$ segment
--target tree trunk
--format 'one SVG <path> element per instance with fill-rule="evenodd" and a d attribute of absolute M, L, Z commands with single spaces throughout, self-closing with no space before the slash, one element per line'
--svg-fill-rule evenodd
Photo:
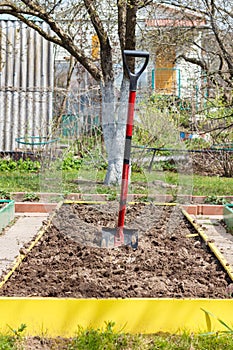
<path fill-rule="evenodd" d="M 114 102 L 114 87 L 112 82 L 106 86 L 102 87 L 103 100 L 102 121 L 103 132 L 107 155 L 108 157 L 108 167 L 104 183 L 107 185 L 119 185 L 121 182 L 122 171 L 125 140 L 126 124 L 127 116 L 127 83 L 124 79 L 122 83 L 121 93 L 121 97 L 120 102 Z"/>

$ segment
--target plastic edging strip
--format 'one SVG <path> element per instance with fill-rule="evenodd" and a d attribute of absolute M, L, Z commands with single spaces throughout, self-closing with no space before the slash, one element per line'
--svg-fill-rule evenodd
<path fill-rule="evenodd" d="M 109 202 L 110 201 L 94 201 L 76 200 L 64 200 L 63 204 L 97 204 L 105 204 Z M 161 206 L 175 206 L 178 204 L 174 202 L 170 203 L 171 202 L 153 202 L 153 205 L 156 206 L 156 205 Z M 148 205 L 152 204 L 149 202 L 131 201 L 130 201 L 127 203 L 133 205 L 131 204 L 142 203 Z"/>
<path fill-rule="evenodd" d="M 232 325 L 233 304 L 232 299 L 157 299 L 150 298 L 130 299 L 95 299 L 23 298 L 0 298 L 0 332 L 9 334 L 9 325 L 12 329 L 16 329 L 23 323 L 27 326 L 25 335 L 35 336 L 58 337 L 56 336 L 70 337 L 74 336 L 80 327 L 86 329 L 90 328 L 97 329 L 101 329 L 106 328 L 106 322 L 115 322 L 115 331 L 120 331 L 126 333 L 137 333 L 150 334 L 160 332 L 168 332 L 172 334 L 176 333 L 189 332 L 198 333 L 203 332 L 218 332 L 226 330 L 224 325 L 218 322 L 217 318 L 222 320 L 231 327 Z M 202 310 L 205 310 L 217 317 L 210 317 Z"/>
<path fill-rule="evenodd" d="M 213 253 L 221 264 L 229 276 L 232 281 L 233 281 L 233 272 L 231 267 L 219 250 L 211 240 L 201 228 L 193 221 L 195 221 L 182 207 L 181 209 L 183 214 L 196 230 L 200 236 L 208 246 Z"/>

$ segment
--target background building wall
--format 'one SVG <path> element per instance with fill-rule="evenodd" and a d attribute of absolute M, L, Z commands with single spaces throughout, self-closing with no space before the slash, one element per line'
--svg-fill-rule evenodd
<path fill-rule="evenodd" d="M 31 136 L 47 137 L 49 133 L 49 126 L 52 120 L 53 106 L 53 92 L 54 68 L 53 45 L 44 39 L 35 31 L 12 17 L 0 17 L 0 151 L 11 151 L 23 146 L 14 140 L 17 138 L 25 138 L 29 140 Z M 43 29 L 47 30 L 46 25 L 41 22 L 40 24 Z"/>

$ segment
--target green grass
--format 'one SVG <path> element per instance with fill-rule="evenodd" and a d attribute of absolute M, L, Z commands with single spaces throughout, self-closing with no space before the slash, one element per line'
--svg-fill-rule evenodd
<path fill-rule="evenodd" d="M 233 178 L 228 178 L 213 176 L 214 177 L 201 176 L 195 175 L 193 178 L 194 191 L 194 195 L 222 195 L 226 196 L 229 195 L 233 195 Z"/>
<path fill-rule="evenodd" d="M 0 350 L 12 350 L 17 348 L 16 345 L 16 341 L 17 341 L 16 337 L 11 336 L 7 335 L 1 335 L 0 333 Z"/>
<path fill-rule="evenodd" d="M 105 173 L 104 169 L 99 171 L 95 169 L 94 171 L 82 170 L 82 174 L 78 170 L 62 171 L 56 173 L 52 172 L 43 177 L 40 173 L 30 173 L 22 171 L 0 172 L 0 187 L 2 191 L 13 192 L 51 192 L 70 193 L 74 192 L 91 193 L 106 193 L 110 195 L 115 193 L 119 193 L 119 188 L 104 186 L 100 184 L 96 184 L 96 181 L 103 182 Z M 210 177 L 197 175 L 189 176 L 167 171 L 158 172 L 154 172 L 136 173 L 132 173 L 131 182 L 129 188 L 129 193 L 141 193 L 149 196 L 151 190 L 157 193 L 170 194 L 182 194 L 212 196 L 226 196 L 233 195 L 233 178 L 227 178 L 215 176 Z M 151 189 L 148 189 L 148 183 L 162 181 L 163 184 L 168 184 L 176 186 L 172 188 L 160 186 L 159 184 Z M 77 184 L 80 178 L 90 182 Z"/>
<path fill-rule="evenodd" d="M 211 335 L 194 335 L 184 333 L 180 335 L 174 335 L 165 333 L 150 335 L 133 334 L 128 334 L 121 332 L 115 332 L 111 323 L 107 323 L 105 329 L 85 329 L 79 328 L 76 336 L 71 339 L 65 339 L 59 338 L 49 339 L 37 337 L 38 343 L 49 345 L 50 349 L 85 350 L 155 350 L 159 349 L 166 350 L 228 350 L 233 348 L 233 338 L 231 334 L 227 335 L 221 335 L 217 334 Z M 25 349 L 24 345 L 27 339 L 22 336 L 20 337 L 14 336 L 6 336 L 0 335 L 0 350 L 12 350 Z"/>
<path fill-rule="evenodd" d="M 43 336 L 41 339 L 39 336 L 31 340 L 31 345 L 36 346 L 35 340 L 39 346 L 46 343 L 46 348 L 56 349 L 79 350 L 152 350 L 160 349 L 169 350 L 228 350 L 233 348 L 233 329 L 222 320 L 217 318 L 217 319 L 226 329 L 220 332 L 211 332 L 195 334 L 184 332 L 181 334 L 160 333 L 147 335 L 143 334 L 134 334 L 124 333 L 123 329 L 116 331 L 114 322 L 105 322 L 105 327 L 96 329 L 92 328 L 88 328 L 78 327 L 75 337 L 69 339 L 60 337 L 50 339 Z M 14 329 L 9 326 L 9 334 L 5 335 L 0 334 L 0 350 L 23 350 L 27 341 L 30 345 L 30 338 L 24 336 L 24 332 L 27 327 L 26 324 L 21 324 L 18 329 Z M 202 310 L 211 317 L 217 317 L 204 309 Z"/>
<path fill-rule="evenodd" d="M 0 189 L 9 192 L 25 192 L 23 191 L 32 192 L 37 192 L 39 187 L 39 174 L 35 174 L 24 172 L 12 171 L 14 172 L 0 172 Z"/>

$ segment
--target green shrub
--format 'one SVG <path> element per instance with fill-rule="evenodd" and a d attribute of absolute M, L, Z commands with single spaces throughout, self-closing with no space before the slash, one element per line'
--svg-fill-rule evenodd
<path fill-rule="evenodd" d="M 62 166 L 62 170 L 79 170 L 81 166 L 83 161 L 82 158 L 79 158 L 72 153 L 70 153 L 66 155 L 67 156 L 63 159 Z"/>
<path fill-rule="evenodd" d="M 213 195 L 211 196 L 207 196 L 204 201 L 204 203 L 208 204 L 219 205 L 223 205 L 229 203 L 229 202 L 226 198 L 215 196 L 217 195 Z"/>
<path fill-rule="evenodd" d="M 34 161 L 30 159 L 23 160 L 22 157 L 17 163 L 17 169 L 21 171 L 34 172 L 38 172 L 40 170 L 41 166 L 40 162 L 38 161 Z"/>
<path fill-rule="evenodd" d="M 11 172 L 17 170 L 21 171 L 34 172 L 38 172 L 40 169 L 40 162 L 38 161 L 33 161 L 29 159 L 24 160 L 21 158 L 20 160 L 16 161 L 9 158 L 10 159 L 0 159 L 0 171 L 7 171 Z"/>

